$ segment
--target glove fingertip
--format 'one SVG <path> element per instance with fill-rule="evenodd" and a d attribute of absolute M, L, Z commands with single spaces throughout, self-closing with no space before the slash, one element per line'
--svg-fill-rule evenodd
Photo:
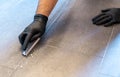
<path fill-rule="evenodd" d="M 114 24 L 111 22 L 104 24 L 104 27 L 108 27 Z"/>
<path fill-rule="evenodd" d="M 26 37 L 23 45 L 22 48 L 24 51 L 26 49 L 29 43 L 31 38 L 32 38 L 32 34 L 30 32 L 29 35 L 28 33 Z"/>
<path fill-rule="evenodd" d="M 111 9 L 104 9 L 102 10 L 100 11 L 102 12 L 107 12 Z"/>
<path fill-rule="evenodd" d="M 22 46 L 22 50 L 27 50 L 25 49 L 27 48 Z"/>
<path fill-rule="evenodd" d="M 108 27 L 112 25 L 113 24 L 106 24 L 108 25 L 104 25 L 104 27 Z"/>
<path fill-rule="evenodd" d="M 92 21 L 93 24 L 96 24 L 94 23 L 96 22 Z"/>

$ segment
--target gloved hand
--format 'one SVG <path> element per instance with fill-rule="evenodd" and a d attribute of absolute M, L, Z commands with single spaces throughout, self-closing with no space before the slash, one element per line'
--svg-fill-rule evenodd
<path fill-rule="evenodd" d="M 29 26 L 25 28 L 23 32 L 19 35 L 19 40 L 22 46 L 22 49 L 25 50 L 30 42 L 34 41 L 35 40 L 43 35 L 45 31 L 46 25 L 48 19 L 49 18 L 45 16 L 40 14 L 38 14 L 34 16 L 34 20 Z"/>
<path fill-rule="evenodd" d="M 106 27 L 110 26 L 117 23 L 120 23 L 120 8 L 109 8 L 111 9 L 106 9 L 101 11 L 101 14 L 98 15 L 92 19 L 93 23 L 93 24 L 100 25 L 104 25 Z"/>

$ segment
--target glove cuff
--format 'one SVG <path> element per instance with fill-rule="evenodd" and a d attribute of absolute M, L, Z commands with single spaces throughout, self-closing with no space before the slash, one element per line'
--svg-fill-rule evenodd
<path fill-rule="evenodd" d="M 36 21 L 43 22 L 45 25 L 47 23 L 48 19 L 48 17 L 44 15 L 40 14 L 36 14 L 34 17 L 35 22 Z"/>

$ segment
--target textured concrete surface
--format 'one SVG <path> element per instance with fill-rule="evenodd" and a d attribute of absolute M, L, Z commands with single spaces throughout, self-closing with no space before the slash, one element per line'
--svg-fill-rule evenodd
<path fill-rule="evenodd" d="M 91 19 L 100 12 L 101 9 L 109 8 L 114 7 L 120 7 L 120 1 L 118 0 L 59 0 L 55 8 L 52 12 L 49 18 L 49 20 L 47 24 L 47 29 L 42 39 L 30 55 L 26 58 L 21 55 L 20 46 L 18 39 L 18 35 L 22 32 L 24 28 L 32 22 L 36 9 L 38 1 L 39 0 L 28 0 L 30 1 L 24 0 L 0 0 L 0 35 L 1 33 L 0 42 L 0 77 L 120 77 L 120 51 L 120 42 L 119 44 L 120 38 L 120 24 L 114 26 L 108 27 L 96 26 L 92 24 Z"/>

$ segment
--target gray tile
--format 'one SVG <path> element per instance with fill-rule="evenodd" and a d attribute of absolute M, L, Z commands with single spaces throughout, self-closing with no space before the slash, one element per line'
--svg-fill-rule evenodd
<path fill-rule="evenodd" d="M 96 69 L 99 69 L 99 65 L 101 61 L 101 58 L 93 56 L 89 56 L 89 57 L 80 53 L 81 52 L 75 52 L 71 50 L 69 54 L 69 51 L 63 51 L 58 48 L 54 48 L 50 46 L 48 46 L 44 47 L 46 46 L 43 47 L 38 50 L 37 49 L 35 54 L 34 52 L 32 55 L 32 57 L 28 57 L 27 59 L 24 59 L 17 69 L 15 73 L 14 71 L 13 77 L 22 77 L 20 76 L 29 77 L 40 77 L 38 76 L 47 77 L 57 77 L 55 76 L 60 77 L 81 77 L 79 76 L 86 77 L 92 77 L 96 75 L 97 75 L 98 70 Z M 87 75 L 86 73 L 87 71 Z"/>
<path fill-rule="evenodd" d="M 47 27 L 47 29 L 46 33 L 41 41 L 33 51 L 35 52 L 31 54 L 26 58 L 21 56 L 20 48 L 20 44 L 18 42 L 18 38 L 17 38 L 21 31 L 33 20 L 33 16 L 35 12 L 37 4 L 37 0 L 29 1 L 22 0 L 18 1 L 18 0 L 5 1 L 1 0 L 0 3 L 1 7 L 0 8 L 1 12 L 0 13 L 1 14 L 0 19 L 0 26 L 1 24 L 0 31 L 1 36 L 0 41 L 0 66 L 0 77 L 10 77 L 8 76 L 15 77 L 22 77 L 20 76 L 27 77 L 80 77 L 114 77 L 112 76 L 118 77 L 120 76 L 119 69 L 119 49 L 119 26 L 115 26 L 113 31 L 112 38 L 111 37 L 111 33 L 113 29 L 113 27 L 107 27 L 109 28 L 102 27 L 98 27 L 92 24 L 91 20 L 93 16 L 100 12 L 101 9 L 104 9 L 110 7 L 119 7 L 119 0 L 105 0 L 107 1 L 99 0 L 68 0 L 70 1 L 64 0 L 59 0 L 58 5 L 53 11 L 51 14 Z M 106 51 L 106 47 L 109 43 L 110 44 L 107 48 L 107 50 Z M 102 63 L 101 63 L 101 61 L 103 57 L 104 57 Z M 100 64 L 101 64 L 101 68 L 99 69 Z M 104 56 L 104 53 L 107 54 Z M 11 74 L 13 72 L 12 76 Z"/>
<path fill-rule="evenodd" d="M 13 71 L 13 70 L 3 66 L 0 66 L 0 77 L 10 77 Z"/>
<path fill-rule="evenodd" d="M 14 41 L 12 40 L 14 39 L 9 39 L 6 44 L 4 42 L 3 44 L 0 48 L 0 57 L 1 55 L 0 60 L 0 65 L 2 65 L 12 68 L 16 69 L 18 64 L 19 64 L 19 62 L 22 58 L 22 57 L 19 47 L 20 49 L 20 43 L 19 45 L 18 40 Z M 13 41 L 12 43 L 10 42 Z"/>
<path fill-rule="evenodd" d="M 110 75 L 105 74 L 101 74 L 101 73 L 96 77 L 115 77 Z"/>
<path fill-rule="evenodd" d="M 120 38 L 120 33 L 119 35 L 120 31 L 120 26 L 115 26 L 113 30 L 113 33 L 110 39 L 109 45 L 106 50 L 106 53 L 102 62 L 101 69 L 101 73 L 107 74 L 115 77 L 119 77 L 120 75 L 120 59 L 119 61 L 120 56 L 119 58 L 120 52 L 118 51 L 120 51 L 119 47 L 120 49 L 120 42 L 119 44 Z"/>
<path fill-rule="evenodd" d="M 49 30 L 44 37 L 47 40 L 44 40 L 44 43 L 47 44 L 63 49 L 72 49 L 77 51 L 81 50 L 81 53 L 88 55 L 95 55 L 101 57 L 103 57 L 104 53 L 104 49 L 105 49 L 110 35 L 112 30 L 112 27 L 107 28 L 103 27 L 96 27 L 96 26 L 92 24 L 91 20 L 93 16 L 92 13 L 93 15 L 92 11 L 90 14 L 85 14 L 88 13 L 90 11 L 91 7 L 90 7 L 91 5 L 87 3 L 87 4 L 82 0 L 80 0 L 79 4 L 77 1 L 76 1 L 73 7 L 68 9 L 68 10 L 63 11 L 66 12 L 62 14 L 57 21 L 53 23 L 53 24 Z M 85 6 L 83 10 L 83 8 L 84 5 L 87 6 L 86 8 Z M 82 15 L 80 15 L 81 13 L 82 11 Z M 78 9 L 79 6 L 79 11 Z"/>

